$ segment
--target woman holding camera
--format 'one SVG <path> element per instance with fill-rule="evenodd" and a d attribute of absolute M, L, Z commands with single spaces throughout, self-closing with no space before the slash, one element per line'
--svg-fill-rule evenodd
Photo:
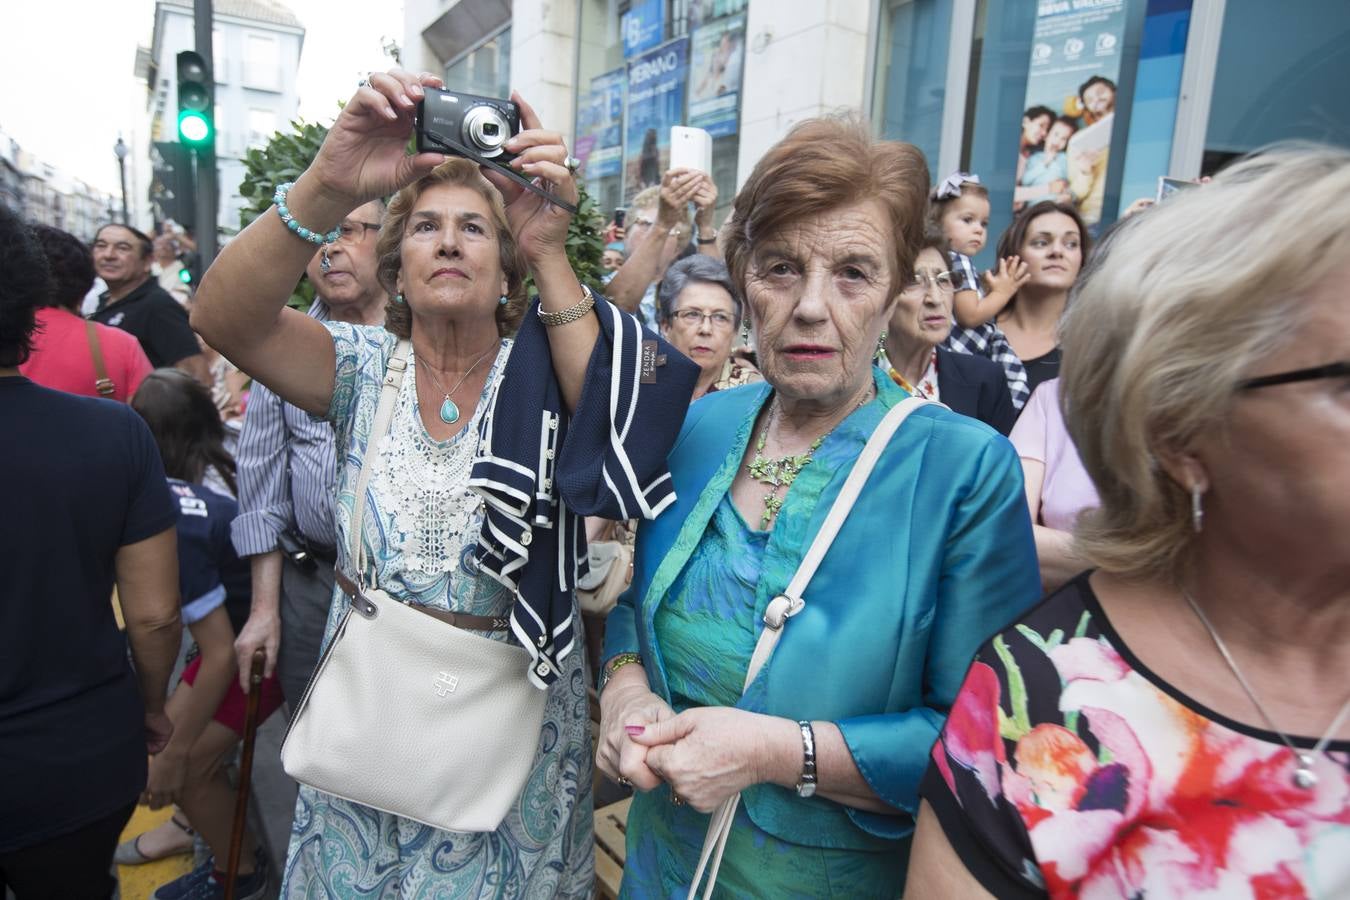
<path fill-rule="evenodd" d="M 593 458 L 620 451 L 631 464 L 619 478 L 659 500 L 665 453 L 684 412 L 695 368 L 664 347 L 654 348 L 671 361 L 639 389 L 635 368 L 620 366 L 620 337 L 631 356 L 636 325 L 578 283 L 564 250 L 570 216 L 562 208 L 495 171 L 433 153 L 405 154 L 418 102 L 439 79 L 396 71 L 372 75 L 343 109 L 315 160 L 270 212 L 251 224 L 219 257 L 202 282 L 192 320 L 207 341 L 287 401 L 333 421 L 339 448 L 338 523 L 339 579 L 324 644 L 349 606 L 342 582 L 376 583 L 394 600 L 447 617 L 494 640 L 525 644 L 533 684 L 549 693 L 526 785 L 494 832 L 450 832 L 304 787 L 299 794 L 282 896 L 587 897 L 593 872 L 591 751 L 582 655 L 573 640 L 571 578 L 530 580 L 541 565 L 558 574 L 577 567 L 567 551 L 586 553 L 577 518 L 547 476 L 529 484 L 530 513 L 514 524 L 509 571 L 501 555 L 484 554 L 485 518 L 497 527 L 505 521 L 491 491 L 470 490 L 470 471 L 484 459 L 503 462 L 499 435 L 512 430 L 538 454 L 539 470 L 563 478 L 561 459 L 596 432 L 633 435 L 578 452 Z M 378 236 L 379 278 L 392 297 L 385 328 L 316 322 L 284 305 L 314 249 L 302 236 L 321 235 L 363 202 L 395 192 Z M 566 149 L 518 96 L 523 130 L 506 142 L 514 170 L 554 197 L 574 204 L 578 193 Z M 372 425 L 384 381 L 406 362 L 386 435 Z M 610 390 L 629 391 L 622 408 L 630 423 L 616 429 L 611 420 Z M 368 486 L 356 497 L 363 456 L 375 445 Z M 526 275 L 540 293 L 538 308 L 526 313 Z M 619 517 L 621 506 L 597 501 L 584 511 Z M 543 460 L 541 420 L 558 445 Z M 465 746 L 428 747 L 427 754 L 465 754 Z M 354 536 L 350 512 L 359 502 L 366 509 Z M 588 372 L 601 384 L 582 395 Z M 409 740 L 416 740 L 419 722 L 408 722 Z M 539 629 L 527 640 L 526 617 Z M 358 571 L 352 555 L 370 560 Z M 511 401 L 496 408 L 498 390 Z M 287 219 L 304 224 L 298 237 Z"/>

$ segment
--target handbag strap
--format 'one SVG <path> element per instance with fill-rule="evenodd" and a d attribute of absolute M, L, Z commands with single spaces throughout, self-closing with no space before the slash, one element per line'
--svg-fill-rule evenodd
<path fill-rule="evenodd" d="M 781 637 L 787 620 L 801 611 L 806 604 L 802 594 L 831 545 L 882 453 L 906 418 L 919 407 L 933 402 L 913 395 L 905 399 L 889 410 L 868 439 L 820 528 L 784 592 L 771 600 L 764 615 L 765 624 L 752 654 L 743 689 L 747 690 L 772 655 Z M 697 868 L 687 896 L 688 900 L 693 900 L 705 872 L 711 864 L 703 897 L 709 900 L 715 887 L 718 872 L 740 798 L 738 793 L 722 803 L 712 815 Z"/>
<path fill-rule="evenodd" d="M 374 418 L 368 437 L 360 471 L 357 480 L 349 538 L 349 563 L 355 566 L 355 579 L 358 584 L 364 584 L 366 568 L 366 559 L 361 527 L 368 485 L 372 475 L 374 459 L 378 445 L 389 429 L 397 397 L 407 366 L 411 345 L 409 339 L 399 339 L 388 361 Z"/>
<path fill-rule="evenodd" d="M 86 334 L 96 377 L 95 388 L 98 394 L 102 396 L 112 396 L 116 389 L 115 384 L 108 376 L 101 347 L 101 342 L 94 322 L 86 319 L 85 324 Z"/>

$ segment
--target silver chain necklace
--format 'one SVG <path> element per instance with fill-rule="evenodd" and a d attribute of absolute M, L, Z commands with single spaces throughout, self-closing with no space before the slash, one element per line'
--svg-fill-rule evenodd
<path fill-rule="evenodd" d="M 1296 747 L 1285 733 L 1278 729 L 1236 663 L 1232 655 L 1200 607 L 1189 593 L 1183 589 L 1182 595 L 1203 625 L 1228 666 L 1271 732 L 1275 733 L 1290 751 L 1297 763 L 1292 778 L 1293 784 L 1301 789 L 1310 790 L 1317 785 L 1317 777 L 1313 770 L 1316 758 L 1323 753 L 1333 737 L 1350 712 L 1350 697 L 1337 713 L 1327 731 L 1309 752 Z"/>
<path fill-rule="evenodd" d="M 438 413 L 441 420 L 447 424 L 455 424 L 459 419 L 461 415 L 459 407 L 451 398 L 451 394 L 459 388 L 482 360 L 498 346 L 494 345 L 478 357 L 450 391 L 445 391 L 443 387 L 428 363 L 419 356 L 415 359 L 422 364 L 436 389 L 444 394 L 444 399 Z"/>

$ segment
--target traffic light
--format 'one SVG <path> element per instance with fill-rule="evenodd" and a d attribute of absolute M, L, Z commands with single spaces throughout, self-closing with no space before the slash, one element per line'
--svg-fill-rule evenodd
<path fill-rule="evenodd" d="M 194 51 L 182 51 L 177 54 L 177 93 L 179 110 L 177 124 L 178 139 L 184 144 L 193 147 L 210 146 L 214 136 L 212 120 L 212 79 L 202 55 Z"/>

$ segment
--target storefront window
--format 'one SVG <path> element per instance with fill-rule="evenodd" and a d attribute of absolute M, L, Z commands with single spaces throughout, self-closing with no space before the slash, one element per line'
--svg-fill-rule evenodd
<path fill-rule="evenodd" d="M 922 151 L 932 168 L 938 165 L 944 111 L 953 0 L 884 0 L 882 12 L 873 120 L 878 123 L 882 136 L 915 144 Z M 932 171 L 934 180 L 943 178 L 947 173 Z"/>
<path fill-rule="evenodd" d="M 471 49 L 463 53 L 446 65 L 444 79 L 447 89 L 490 97 L 507 97 L 510 93 L 510 57 L 511 31 L 509 25 Z"/>
<path fill-rule="evenodd" d="M 719 191 L 719 220 L 730 207 L 735 188 L 746 0 L 581 0 L 578 27 L 576 154 L 583 162 L 582 175 L 590 192 L 607 216 L 617 207 L 626 206 L 641 189 L 657 182 L 669 163 L 670 127 L 681 124 L 706 129 L 712 137 L 712 174 Z"/>
<path fill-rule="evenodd" d="M 1226 0 L 1217 67 L 1215 73 L 1202 170 L 1207 175 L 1240 155 L 1280 140 L 1303 139 L 1350 146 L 1350 93 L 1345 89 L 1346 75 L 1350 70 L 1350 6 L 1343 0 L 1306 0 L 1295 7 L 1258 0 Z"/>

